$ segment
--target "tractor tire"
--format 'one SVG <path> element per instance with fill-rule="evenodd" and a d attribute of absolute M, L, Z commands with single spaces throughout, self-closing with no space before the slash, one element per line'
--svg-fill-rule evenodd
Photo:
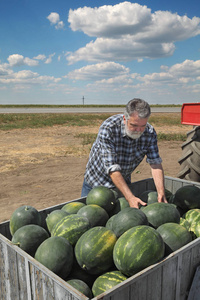
<path fill-rule="evenodd" d="M 181 149 L 182 147 L 182 155 L 178 162 L 180 165 L 180 170 L 177 176 L 178 178 L 187 180 L 192 181 L 200 182 L 200 126 L 197 126 L 187 133 L 187 137 L 186 141 L 182 144 Z"/>

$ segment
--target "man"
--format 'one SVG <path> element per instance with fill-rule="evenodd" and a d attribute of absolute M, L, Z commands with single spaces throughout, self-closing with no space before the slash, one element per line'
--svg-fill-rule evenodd
<path fill-rule="evenodd" d="M 81 195 L 82 197 L 86 196 L 91 189 L 96 186 L 103 185 L 110 188 L 116 187 L 124 196 L 131 207 L 139 208 L 139 205 L 146 205 L 147 204 L 133 194 L 128 186 L 131 182 L 131 174 L 140 163 L 146 155 L 147 161 L 150 165 L 154 181 L 158 194 L 158 202 L 167 202 L 165 195 L 164 180 L 164 174 L 162 166 L 162 161 L 159 155 L 157 143 L 157 136 L 153 126 L 148 123 L 148 119 L 151 113 L 150 107 L 148 103 L 141 99 L 136 98 L 130 100 L 126 106 L 124 115 L 120 114 L 112 116 L 103 122 L 99 130 L 97 138 L 92 147 L 86 169 Z"/>

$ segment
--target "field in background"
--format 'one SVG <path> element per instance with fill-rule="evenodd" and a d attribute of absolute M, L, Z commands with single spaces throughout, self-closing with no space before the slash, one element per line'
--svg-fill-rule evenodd
<path fill-rule="evenodd" d="M 35 128 L 50 127 L 60 125 L 70 127 L 76 126 L 81 127 L 99 126 L 103 121 L 112 114 L 66 114 L 58 113 L 60 114 L 53 113 L 55 114 L 0 114 L 0 130 L 7 130 L 20 129 Z M 152 113 L 149 121 L 155 128 L 159 128 L 158 133 L 158 140 L 170 140 L 183 141 L 185 138 L 185 130 L 186 126 L 181 124 L 181 118 L 180 113 Z M 83 144 L 91 143 L 95 140 L 96 134 L 90 133 L 90 129 L 88 133 L 81 133 L 76 137 L 81 137 L 83 140 Z M 172 126 L 175 126 L 176 128 L 175 132 L 171 131 Z"/>

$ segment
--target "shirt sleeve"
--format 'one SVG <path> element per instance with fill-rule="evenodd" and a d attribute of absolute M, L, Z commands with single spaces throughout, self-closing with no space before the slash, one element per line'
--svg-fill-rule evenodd
<path fill-rule="evenodd" d="M 146 159 L 147 163 L 152 164 L 158 164 L 162 163 L 162 160 L 159 154 L 159 151 L 157 141 L 157 135 L 154 129 L 153 130 L 151 137 L 151 140 L 148 147 L 147 153 L 147 157 Z"/>
<path fill-rule="evenodd" d="M 117 160 L 116 159 L 117 155 L 115 149 L 115 144 L 113 135 L 111 130 L 108 129 L 110 128 L 105 127 L 107 128 L 102 128 L 99 134 L 99 139 L 101 150 L 101 161 L 103 165 L 102 167 L 104 168 L 106 174 L 109 174 L 110 172 L 119 171 L 121 170 L 121 168 L 119 164 L 117 164 Z"/>

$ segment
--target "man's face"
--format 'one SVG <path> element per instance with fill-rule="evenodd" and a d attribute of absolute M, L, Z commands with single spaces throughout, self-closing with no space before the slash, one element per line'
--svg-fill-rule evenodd
<path fill-rule="evenodd" d="M 130 138 L 135 139 L 139 138 L 145 130 L 148 119 L 149 118 L 139 118 L 138 114 L 137 113 L 133 113 L 127 121 L 125 118 L 125 116 L 123 116 L 123 118 L 125 126 L 126 133 Z"/>

